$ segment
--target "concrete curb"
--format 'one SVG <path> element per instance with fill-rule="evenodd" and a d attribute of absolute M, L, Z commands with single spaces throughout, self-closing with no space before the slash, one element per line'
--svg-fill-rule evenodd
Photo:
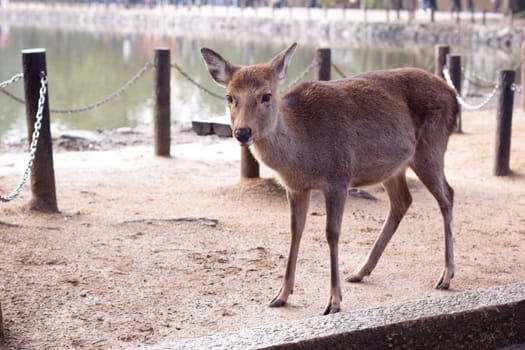
<path fill-rule="evenodd" d="M 459 293 L 451 296 L 425 299 L 331 315 L 213 335 L 206 337 L 156 345 L 150 350 L 187 349 L 244 349 L 300 350 L 320 349 L 496 349 L 514 345 L 512 349 L 525 348 L 525 282 L 512 284 L 479 291 Z"/>

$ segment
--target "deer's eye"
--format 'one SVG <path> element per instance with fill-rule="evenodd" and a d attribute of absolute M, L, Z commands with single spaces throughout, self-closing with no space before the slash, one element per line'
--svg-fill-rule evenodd
<path fill-rule="evenodd" d="M 233 101 L 233 99 L 231 95 L 226 95 L 226 99 L 229 104 L 231 104 Z"/>
<path fill-rule="evenodd" d="M 264 94 L 262 97 L 262 102 L 269 102 L 272 96 L 272 94 Z"/>

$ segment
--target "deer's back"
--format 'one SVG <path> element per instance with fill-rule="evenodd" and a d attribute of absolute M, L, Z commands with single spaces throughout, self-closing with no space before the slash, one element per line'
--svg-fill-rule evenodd
<path fill-rule="evenodd" d="M 455 93 L 443 80 L 423 70 L 412 68 L 375 71 L 336 81 L 303 83 L 289 91 L 282 99 L 284 119 L 302 148 L 298 151 L 303 159 L 311 159 L 311 164 L 307 164 L 303 170 L 322 168 L 328 176 L 340 177 L 347 173 L 350 182 L 356 185 L 383 181 L 386 177 L 409 163 L 417 149 L 417 144 L 423 139 L 434 144 L 444 152 L 448 138 L 454 127 L 457 108 Z"/>
<path fill-rule="evenodd" d="M 385 120 L 392 119 L 399 123 L 406 122 L 407 117 L 416 129 L 428 122 L 434 123 L 436 118 L 444 118 L 446 128 L 450 132 L 454 129 L 457 110 L 457 105 L 454 91 L 440 78 L 423 70 L 415 68 L 402 68 L 400 69 L 372 71 L 344 79 L 324 82 L 320 81 L 304 83 L 290 90 L 283 98 L 283 103 L 285 114 L 289 121 L 294 124 L 304 124 L 305 128 L 312 124 L 322 125 L 327 120 L 336 119 L 340 122 L 357 122 L 361 120 L 374 120 L 380 123 Z M 436 112 L 446 112 L 437 117 Z M 450 110 L 453 105 L 456 110 Z"/>

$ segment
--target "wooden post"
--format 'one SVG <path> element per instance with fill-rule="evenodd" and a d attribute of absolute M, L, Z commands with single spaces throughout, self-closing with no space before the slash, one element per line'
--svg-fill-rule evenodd
<path fill-rule="evenodd" d="M 435 75 L 444 78 L 443 73 L 443 68 L 446 64 L 446 58 L 447 56 L 450 52 L 450 47 L 447 45 L 436 45 L 435 48 Z"/>
<path fill-rule="evenodd" d="M 318 80 L 326 81 L 331 80 L 331 49 L 327 48 L 322 48 L 317 50 L 317 55 L 319 64 L 318 69 Z"/>
<path fill-rule="evenodd" d="M 248 147 L 244 146 L 241 146 L 241 179 L 259 178 L 260 174 L 259 168 L 259 164 L 252 154 Z"/>
<path fill-rule="evenodd" d="M 525 112 L 525 42 L 521 44 L 521 107 Z"/>
<path fill-rule="evenodd" d="M 58 212 L 56 195 L 54 169 L 53 165 L 52 142 L 50 131 L 49 98 L 48 89 L 44 97 L 44 101 L 40 133 L 34 160 L 31 169 L 31 185 L 32 197 L 29 203 L 29 208 L 33 210 L 49 212 Z M 24 79 L 24 85 L 26 105 L 26 118 L 28 133 L 28 140 L 31 145 L 35 121 L 38 108 L 40 93 L 42 75 L 47 77 L 46 58 L 46 53 L 45 49 L 28 49 L 22 51 L 22 60 Z"/>
<path fill-rule="evenodd" d="M 525 112 L 525 42 L 523 43 L 522 44 L 522 55 L 521 60 L 522 58 L 521 67 L 521 73 L 522 91 L 521 95 L 522 97 L 522 108 Z"/>
<path fill-rule="evenodd" d="M 458 95 L 461 96 L 461 55 L 457 54 L 449 54 L 446 56 L 447 60 L 447 66 L 450 76 L 452 82 L 455 88 Z M 458 113 L 457 120 L 457 125 L 456 132 L 461 133 L 462 131 L 462 125 L 461 108 Z"/>
<path fill-rule="evenodd" d="M 500 93 L 498 101 L 496 137 L 495 148 L 495 154 L 494 175 L 499 176 L 509 175 L 511 172 L 509 165 L 510 155 L 511 135 L 512 123 L 513 101 L 514 93 L 511 87 L 515 80 L 515 71 L 511 70 L 501 70 L 499 73 L 499 80 L 498 85 L 500 89 Z"/>
<path fill-rule="evenodd" d="M 170 73 L 171 69 L 170 56 L 170 48 L 156 48 L 154 61 L 155 65 L 154 96 L 155 103 L 154 108 L 154 154 L 160 156 L 170 156 L 170 150 L 171 140 L 170 131 L 171 127 L 170 112 Z"/>

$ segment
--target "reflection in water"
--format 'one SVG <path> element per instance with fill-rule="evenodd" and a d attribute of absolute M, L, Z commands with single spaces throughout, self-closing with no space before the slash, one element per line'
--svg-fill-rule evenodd
<path fill-rule="evenodd" d="M 48 72 L 50 107 L 54 109 L 66 109 L 82 107 L 103 99 L 119 88 L 144 66 L 147 61 L 152 62 L 155 47 L 170 47 L 172 59 L 199 83 L 222 96 L 224 90 L 212 82 L 201 59 L 199 50 L 203 46 L 211 47 L 235 63 L 250 64 L 267 60 L 287 45 L 282 39 L 262 41 L 259 37 L 256 42 L 249 39 L 236 40 L 204 39 L 193 37 L 177 37 L 131 34 L 98 33 L 63 31 L 59 29 L 35 29 L 0 26 L 0 81 L 4 81 L 21 71 L 21 49 L 39 47 L 46 48 Z M 94 110 L 68 115 L 55 113 L 51 115 L 53 132 L 66 129 L 94 130 L 104 128 L 149 126 L 152 122 L 153 75 L 151 69 L 127 91 L 109 103 Z M 349 43 L 343 47 L 339 41 L 332 51 L 332 61 L 346 76 L 376 69 L 412 66 L 431 69 L 434 51 L 433 45 L 358 43 Z M 201 91 L 176 71 L 172 69 L 172 118 L 175 123 L 189 123 L 192 119 L 225 118 L 227 113 L 224 101 Z M 461 49 L 464 65 L 490 79 L 496 79 L 498 69 L 513 67 L 517 62 L 511 54 L 487 48 Z M 26 135 L 25 116 L 25 107 L 0 93 L 0 143 Z M 287 84 L 301 74 L 314 58 L 316 48 L 303 43 L 299 47 L 288 72 Z M 23 84 L 19 82 L 7 89 L 17 96 L 23 96 Z M 317 72 L 313 71 L 304 78 L 310 80 L 315 78 Z M 340 78 L 339 74 L 332 70 L 332 79 Z"/>

